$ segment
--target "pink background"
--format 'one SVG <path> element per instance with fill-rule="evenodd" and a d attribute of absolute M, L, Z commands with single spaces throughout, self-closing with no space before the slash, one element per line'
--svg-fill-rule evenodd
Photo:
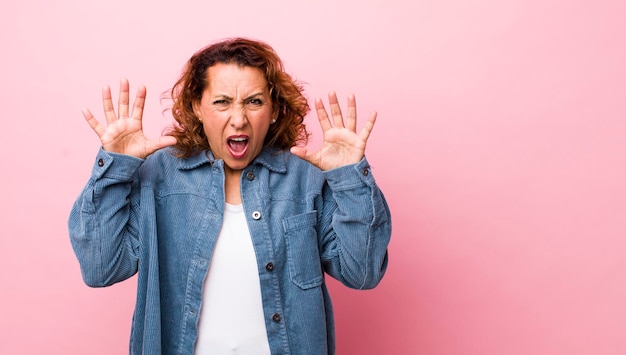
<path fill-rule="evenodd" d="M 100 88 L 128 76 L 133 91 L 140 82 L 149 88 L 145 127 L 153 137 L 170 122 L 161 113 L 159 94 L 171 86 L 188 56 L 213 40 L 236 35 L 260 38 L 274 46 L 294 76 L 304 81 L 311 100 L 334 88 L 340 96 L 355 92 L 362 118 L 374 108 L 380 115 L 368 147 L 368 157 L 395 217 L 388 275 L 377 289 L 364 292 L 348 290 L 333 282 L 339 354 L 626 354 L 626 3 L 622 1 L 491 0 L 279 1 L 128 1 L 4 1 L 0 7 L 1 64 L 0 195 L 0 354 L 127 354 L 136 280 L 103 289 L 91 289 L 83 284 L 65 227 L 71 204 L 88 178 L 99 141 L 82 118 L 81 109 L 88 106 L 101 116 Z M 314 115 L 309 117 L 314 146 L 321 140 Z"/>

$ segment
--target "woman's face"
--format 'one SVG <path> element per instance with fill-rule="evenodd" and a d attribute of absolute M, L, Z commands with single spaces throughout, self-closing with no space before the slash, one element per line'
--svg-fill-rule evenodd
<path fill-rule="evenodd" d="M 263 147 L 264 141 L 273 117 L 272 104 L 267 82 L 262 71 L 257 68 L 232 64 L 217 63 L 207 70 L 207 86 L 203 92 L 201 100 L 194 105 L 194 111 L 201 121 L 211 150 L 216 159 L 224 159 L 225 167 L 234 170 L 242 170 L 255 158 L 259 155 Z"/>

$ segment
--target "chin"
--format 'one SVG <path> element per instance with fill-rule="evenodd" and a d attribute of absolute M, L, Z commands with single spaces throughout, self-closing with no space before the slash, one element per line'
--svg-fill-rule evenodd
<path fill-rule="evenodd" d="M 235 161 L 237 162 L 225 162 L 225 167 L 229 168 L 231 170 L 235 171 L 239 171 L 245 169 L 249 164 L 249 162 Z"/>

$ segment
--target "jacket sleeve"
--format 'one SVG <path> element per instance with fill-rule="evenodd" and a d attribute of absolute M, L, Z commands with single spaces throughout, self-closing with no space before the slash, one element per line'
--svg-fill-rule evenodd
<path fill-rule="evenodd" d="M 137 218 L 137 213 L 139 206 L 139 185 L 137 179 L 137 172 L 143 161 L 142 159 L 108 152 L 100 149 L 96 158 L 91 177 L 72 207 L 68 223 L 71 244 L 79 262 L 84 283 L 92 287 L 101 287 L 108 286 L 133 276 L 137 271 L 139 247 L 139 236 Z"/>
<path fill-rule="evenodd" d="M 388 261 L 387 249 L 391 235 L 391 216 L 389 208 L 381 191 L 375 183 L 369 163 L 364 157 L 359 163 L 324 172 L 327 184 L 323 194 L 323 210 L 320 223 L 322 264 L 327 273 L 349 287 L 357 289 L 369 289 L 375 287 L 381 280 L 386 270 Z"/>

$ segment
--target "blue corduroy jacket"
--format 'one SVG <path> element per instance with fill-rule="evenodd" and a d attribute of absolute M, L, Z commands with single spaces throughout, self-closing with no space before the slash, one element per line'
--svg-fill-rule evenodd
<path fill-rule="evenodd" d="M 176 158 L 169 147 L 156 152 L 145 160 L 99 150 L 90 179 L 73 206 L 69 219 L 70 238 L 86 284 L 93 287 L 109 286 L 138 274 L 137 296 L 130 341 L 130 354 L 192 354 L 196 341 L 204 280 L 211 262 L 211 257 L 222 223 L 225 202 L 223 161 L 214 159 L 209 151 L 186 159 Z M 387 248 L 391 233 L 391 215 L 383 194 L 377 186 L 366 158 L 355 164 L 324 172 L 286 151 L 266 148 L 241 174 L 241 197 L 257 260 L 268 340 L 272 354 L 335 354 L 335 338 L 332 306 L 324 279 L 326 274 L 355 289 L 372 289 L 381 281 L 387 266 Z"/>

